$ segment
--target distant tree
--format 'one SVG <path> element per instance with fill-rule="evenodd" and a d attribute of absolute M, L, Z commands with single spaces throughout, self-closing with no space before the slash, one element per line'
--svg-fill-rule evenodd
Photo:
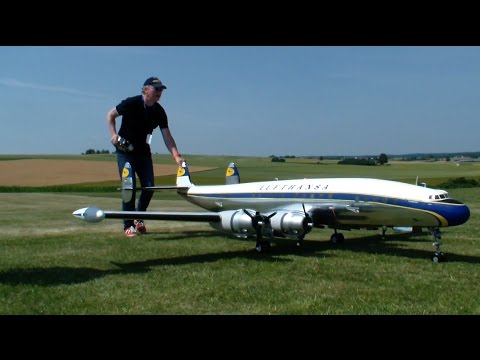
<path fill-rule="evenodd" d="M 93 154 L 110 154 L 110 151 L 108 150 L 103 149 L 101 150 L 89 149 L 84 153 L 81 155 L 86 154 L 84 155 Z"/>
<path fill-rule="evenodd" d="M 385 153 L 381 153 L 378 159 L 378 163 L 381 165 L 383 165 L 387 163 L 388 163 L 388 158 L 386 154 Z"/>
<path fill-rule="evenodd" d="M 371 159 L 365 158 L 345 158 L 345 159 L 338 161 L 338 163 L 336 164 L 343 165 L 357 165 L 374 166 L 376 165 L 376 161 Z"/>
<path fill-rule="evenodd" d="M 442 183 L 438 185 L 438 188 L 446 189 L 463 188 L 469 188 L 476 187 L 480 186 L 480 183 L 474 179 L 468 179 L 464 177 L 460 177 L 458 178 L 450 179 L 446 182 Z"/>

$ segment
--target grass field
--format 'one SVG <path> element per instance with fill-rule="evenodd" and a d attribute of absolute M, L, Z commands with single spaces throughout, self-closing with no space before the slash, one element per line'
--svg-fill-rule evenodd
<path fill-rule="evenodd" d="M 476 236 L 480 231 L 480 192 L 478 188 L 449 190 L 451 196 L 467 203 L 471 210 L 471 219 L 465 225 L 443 229 L 444 251 L 450 261 L 434 265 L 429 259 L 432 252 L 431 237 L 427 234 L 412 236 L 390 233 L 384 242 L 376 231 L 345 232 L 345 244 L 333 246 L 329 243 L 330 230 L 315 229 L 307 236 L 304 248 L 297 251 L 292 240 L 275 240 L 270 254 L 259 254 L 254 251 L 254 240 L 245 241 L 218 233 L 206 224 L 151 221 L 147 223 L 150 234 L 132 239 L 124 238 L 119 219 L 95 224 L 84 223 L 72 217 L 71 212 L 77 208 L 93 205 L 109 209 L 119 209 L 120 195 L 110 189 L 118 184 L 102 183 L 103 192 L 84 192 L 88 187 L 65 187 L 59 192 L 50 192 L 40 188 L 0 194 L 0 232 L 0 314 L 480 314 L 480 243 Z M 353 176 L 394 179 L 414 183 L 417 175 L 430 185 L 440 180 L 462 176 L 480 179 L 480 168 L 476 165 L 457 166 L 448 163 L 392 164 L 382 167 L 340 166 L 333 163 L 319 164 L 298 159 L 285 163 L 271 163 L 269 159 L 251 158 L 203 157 L 189 157 L 189 164 L 217 168 L 191 175 L 195 183 L 223 183 L 226 164 L 234 159 L 239 169 L 243 181 L 261 180 L 275 178 Z M 198 210 L 174 194 L 155 193 L 150 210 Z M 174 184 L 174 178 L 168 177 L 158 181 Z M 170 159 L 158 156 L 155 161 L 167 163 Z M 71 160 L 86 158 L 72 156 Z"/>

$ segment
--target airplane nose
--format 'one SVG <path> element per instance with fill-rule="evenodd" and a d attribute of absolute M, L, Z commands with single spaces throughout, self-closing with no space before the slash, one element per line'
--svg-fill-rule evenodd
<path fill-rule="evenodd" d="M 449 226 L 454 226 L 463 224 L 468 221 L 468 220 L 470 216 L 470 211 L 467 205 L 460 205 L 462 206 L 457 206 L 454 211 L 450 214 L 448 221 Z"/>

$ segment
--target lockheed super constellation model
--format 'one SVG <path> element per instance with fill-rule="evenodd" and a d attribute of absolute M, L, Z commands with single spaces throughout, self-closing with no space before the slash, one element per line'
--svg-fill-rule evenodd
<path fill-rule="evenodd" d="M 162 186 L 145 188 L 151 190 L 174 189 L 188 201 L 209 211 L 207 212 L 164 212 L 106 211 L 92 207 L 84 208 L 74 211 L 72 215 L 89 222 L 97 222 L 107 218 L 114 219 L 137 218 L 155 220 L 197 221 L 208 222 L 215 228 L 243 238 L 256 236 L 256 250 L 261 253 L 270 249 L 270 241 L 274 236 L 291 238 L 297 241 L 297 245 L 301 246 L 305 236 L 315 227 L 320 228 L 328 227 L 334 231 L 330 239 L 334 244 L 344 242 L 344 236 L 339 230 L 363 229 L 374 230 L 381 229 L 384 237 L 387 228 L 397 228 L 414 230 L 429 229 L 433 237 L 435 250 L 431 261 L 438 262 L 446 260 L 444 253 L 440 251 L 441 241 L 440 227 L 456 226 L 465 223 L 470 217 L 470 209 L 461 202 L 450 198 L 446 191 L 393 181 L 364 178 L 322 178 L 268 181 L 241 183 L 238 170 L 232 162 L 226 171 L 226 185 L 196 186 L 191 181 L 188 168 L 185 161 L 177 172 L 176 186 Z M 122 174 L 122 198 L 127 202 L 131 199 L 133 188 L 131 184 L 133 175 L 127 165 Z"/>

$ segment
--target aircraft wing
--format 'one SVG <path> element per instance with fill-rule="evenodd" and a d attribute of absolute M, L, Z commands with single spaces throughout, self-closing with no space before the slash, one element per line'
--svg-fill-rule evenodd
<path fill-rule="evenodd" d="M 221 217 L 218 213 L 208 212 L 169 212 L 147 211 L 143 212 L 133 211 L 105 211 L 101 209 L 93 207 L 89 207 L 80 209 L 73 212 L 74 216 L 82 220 L 89 222 L 98 222 L 106 218 L 113 219 L 135 219 L 140 217 L 146 220 L 162 220 L 181 221 L 204 222 L 221 222 Z"/>
<path fill-rule="evenodd" d="M 312 220 L 314 227 L 333 226 L 338 226 L 342 224 L 346 225 L 351 223 L 352 225 L 360 221 L 364 221 L 368 218 L 368 213 L 372 210 L 372 206 L 369 204 L 357 204 L 353 203 L 349 204 L 333 202 L 330 203 L 314 204 L 309 207 L 308 213 Z"/>
<path fill-rule="evenodd" d="M 264 207 L 258 210 L 260 214 L 267 216 L 274 213 L 278 214 L 275 218 L 280 218 L 286 214 L 297 214 L 294 216 L 303 216 L 304 211 L 308 214 L 313 226 L 319 228 L 326 226 L 346 229 L 364 227 L 376 227 L 384 225 L 393 226 L 413 226 L 423 224 L 427 221 L 433 221 L 433 225 L 438 225 L 442 220 L 427 211 L 417 211 L 400 206 L 396 206 L 363 202 L 341 202 L 330 201 L 323 203 L 294 203 L 278 206 Z M 148 211 L 143 212 L 131 211 L 108 211 L 93 207 L 83 208 L 72 212 L 75 217 L 88 222 L 98 222 L 104 219 L 133 219 L 140 218 L 148 220 L 187 221 L 195 222 L 226 223 L 233 221 L 234 213 L 244 213 L 243 208 L 248 209 L 254 214 L 257 210 L 253 204 L 235 210 L 215 212 L 170 212 Z"/>
<path fill-rule="evenodd" d="M 328 203 L 318 203 L 307 206 L 307 211 L 313 222 L 314 227 L 322 227 L 322 225 L 344 229 L 363 228 L 375 228 L 381 226 L 422 226 L 445 226 L 445 219 L 431 211 L 424 209 L 391 204 L 366 202 L 337 202 L 333 201 Z"/>

